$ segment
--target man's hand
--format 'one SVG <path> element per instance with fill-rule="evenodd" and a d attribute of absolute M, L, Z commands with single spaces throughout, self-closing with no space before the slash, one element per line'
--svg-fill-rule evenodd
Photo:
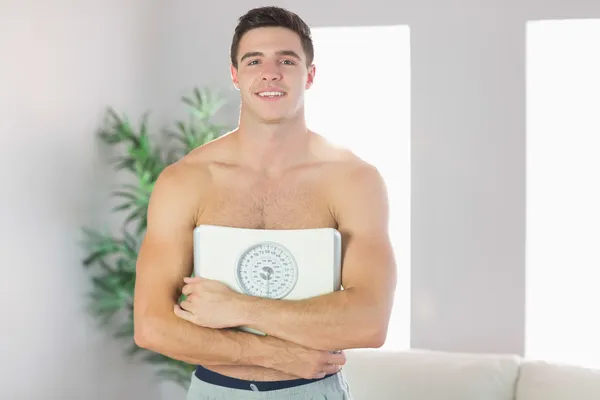
<path fill-rule="evenodd" d="M 242 295 L 234 291 L 224 284 L 218 281 L 198 277 L 190 278 L 184 278 L 185 285 L 182 289 L 182 293 L 188 298 L 179 304 L 174 306 L 174 311 L 176 315 L 197 325 L 209 328 L 218 329 L 236 327 L 241 325 L 244 319 L 242 303 L 241 299 Z"/>
<path fill-rule="evenodd" d="M 263 339 L 270 349 L 268 358 L 264 366 L 306 379 L 315 379 L 339 372 L 346 361 L 346 356 L 343 351 L 337 352 L 332 352 L 312 349 L 290 342 L 283 341 L 273 337 L 266 336 Z"/>

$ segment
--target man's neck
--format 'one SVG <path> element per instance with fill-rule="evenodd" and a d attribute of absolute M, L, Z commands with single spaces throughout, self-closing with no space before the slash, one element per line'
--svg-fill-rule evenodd
<path fill-rule="evenodd" d="M 237 135 L 238 139 L 240 162 L 253 169 L 268 175 L 276 175 L 290 167 L 306 160 L 310 154 L 309 145 L 311 136 L 303 117 L 292 120 L 288 120 L 277 123 L 263 123 L 250 119 L 241 119 Z"/>

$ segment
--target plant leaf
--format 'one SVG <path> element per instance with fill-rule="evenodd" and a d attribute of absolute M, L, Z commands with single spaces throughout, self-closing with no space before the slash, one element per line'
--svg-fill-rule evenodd
<path fill-rule="evenodd" d="M 102 121 L 96 132 L 99 140 L 111 150 L 110 163 L 115 172 L 130 174 L 128 182 L 109 192 L 111 196 L 119 199 L 118 204 L 112 207 L 111 212 L 125 212 L 119 235 L 89 227 L 82 227 L 82 238 L 80 242 L 85 251 L 82 264 L 90 274 L 91 288 L 87 295 L 89 313 L 95 317 L 100 325 L 109 331 L 114 339 L 129 342 L 126 355 L 131 357 L 138 356 L 144 361 L 156 366 L 157 377 L 175 382 L 186 388 L 195 366 L 138 347 L 134 342 L 133 307 L 138 252 L 147 228 L 147 211 L 150 198 L 156 181 L 165 168 L 185 156 L 194 149 L 217 138 L 226 132 L 225 127 L 211 123 L 212 116 L 226 103 L 217 92 L 206 88 L 194 87 L 190 95 L 180 98 L 189 116 L 175 121 L 172 127 L 161 130 L 166 140 L 164 145 L 158 146 L 151 132 L 149 112 L 143 113 L 135 125 L 130 118 L 111 107 L 106 107 Z M 126 320 L 117 322 L 116 316 L 124 316 Z"/>

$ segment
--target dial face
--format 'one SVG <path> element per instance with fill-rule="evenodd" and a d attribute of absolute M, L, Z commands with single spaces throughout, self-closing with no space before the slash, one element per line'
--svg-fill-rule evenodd
<path fill-rule="evenodd" d="M 288 295 L 292 290 L 297 282 L 298 274 L 297 265 L 291 253 L 283 246 L 277 243 L 271 242 L 263 242 L 250 247 L 241 255 L 236 266 L 236 275 L 238 283 L 243 292 L 249 295 L 260 297 L 279 299 Z"/>

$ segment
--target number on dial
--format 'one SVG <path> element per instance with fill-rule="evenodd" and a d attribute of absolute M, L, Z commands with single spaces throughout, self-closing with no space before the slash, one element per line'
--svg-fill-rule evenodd
<path fill-rule="evenodd" d="M 251 247 L 244 252 L 238 261 L 236 275 L 238 283 L 243 292 L 249 295 L 260 297 L 279 299 L 288 295 L 293 289 L 296 283 L 298 274 L 297 270 L 297 266 L 292 254 L 283 246 L 277 243 L 269 242 L 265 243 L 261 243 Z"/>

